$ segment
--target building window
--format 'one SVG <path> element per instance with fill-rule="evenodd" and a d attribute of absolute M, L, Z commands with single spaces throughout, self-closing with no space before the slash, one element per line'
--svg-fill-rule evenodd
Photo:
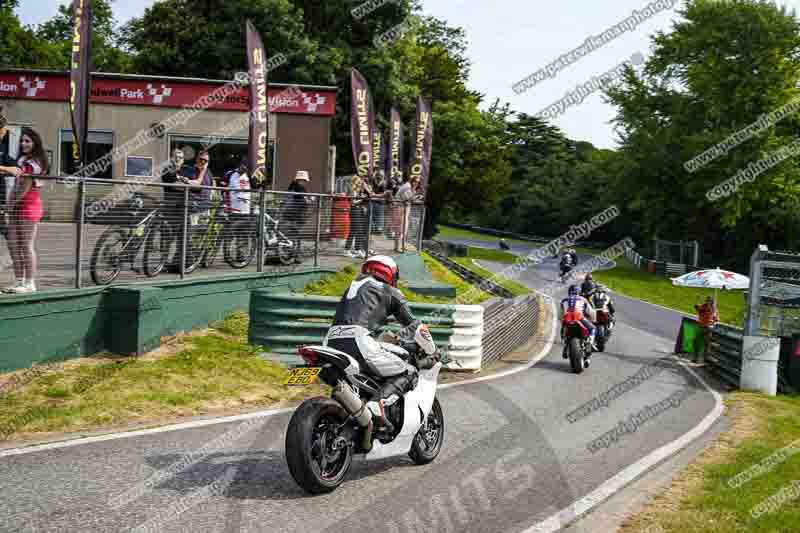
<path fill-rule="evenodd" d="M 226 138 L 221 140 L 213 139 L 216 144 L 209 149 L 210 155 L 210 169 L 213 177 L 217 179 L 222 178 L 226 172 L 237 168 L 241 159 L 248 156 L 248 139 L 234 138 Z M 195 165 L 197 154 L 213 141 L 208 137 L 179 135 L 169 135 L 169 155 L 177 148 L 183 149 L 186 165 Z M 275 142 L 271 139 L 268 146 L 267 154 L 268 158 L 266 172 L 267 176 L 274 177 Z"/>
<path fill-rule="evenodd" d="M 126 157 L 125 168 L 125 177 L 153 177 L 153 158 L 149 157 L 133 156 Z"/>
<path fill-rule="evenodd" d="M 87 141 L 87 165 L 101 158 L 113 150 L 113 133 L 109 132 L 89 131 Z M 61 130 L 60 135 L 60 173 L 63 175 L 73 175 L 78 169 L 74 156 L 74 136 L 71 130 Z M 105 170 L 92 174 L 90 177 L 101 179 L 113 179 L 114 161 Z"/>

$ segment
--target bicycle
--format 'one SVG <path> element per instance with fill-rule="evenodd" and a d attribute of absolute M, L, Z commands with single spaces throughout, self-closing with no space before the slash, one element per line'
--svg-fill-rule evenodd
<path fill-rule="evenodd" d="M 128 204 L 128 209 L 121 214 L 135 221 L 128 224 L 118 224 L 105 230 L 97 240 L 90 262 L 90 272 L 93 282 L 98 285 L 106 285 L 112 283 L 119 275 L 124 264 L 129 262 L 134 270 L 134 263 L 139 251 L 144 247 L 143 262 L 144 273 L 152 279 L 163 271 L 170 251 L 163 244 L 171 241 L 171 228 L 162 211 L 162 206 L 157 202 L 158 206 L 148 212 L 143 218 L 139 218 L 140 213 L 144 208 L 144 200 L 146 196 L 140 193 L 134 193 Z M 90 223 L 102 224 L 117 217 L 105 215 L 89 221 Z M 111 268 L 105 277 L 100 270 L 103 265 L 107 265 Z"/>
<path fill-rule="evenodd" d="M 216 201 L 192 201 L 191 210 L 195 217 L 200 212 L 208 211 L 208 215 L 200 215 L 201 221 L 196 224 L 190 224 L 187 242 L 186 265 L 183 271 L 187 274 L 193 272 L 201 265 L 205 268 L 210 268 L 216 261 L 221 249 L 225 262 L 234 268 L 238 268 L 230 253 L 230 247 L 226 244 L 235 237 L 238 217 L 225 212 L 223 203 Z"/>
<path fill-rule="evenodd" d="M 259 230 L 258 225 L 258 212 L 251 215 L 244 215 L 245 218 L 234 224 L 231 237 L 227 242 L 226 257 L 233 268 L 244 268 L 252 263 L 257 253 L 259 239 L 264 239 L 265 259 L 277 257 L 280 263 L 287 265 L 293 264 L 298 254 L 298 242 L 290 239 L 278 229 L 281 221 L 276 216 L 270 216 L 270 210 L 264 213 L 265 221 L 264 227 Z"/>

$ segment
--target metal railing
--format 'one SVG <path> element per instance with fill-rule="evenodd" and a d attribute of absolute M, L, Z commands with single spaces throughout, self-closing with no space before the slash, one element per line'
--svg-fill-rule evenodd
<path fill-rule="evenodd" d="M 211 277 L 238 272 L 290 271 L 311 266 L 337 268 L 359 261 L 372 252 L 390 254 L 420 250 L 424 220 L 425 205 L 375 199 L 365 200 L 349 196 L 162 183 L 158 182 L 88 179 L 73 182 L 57 177 L 39 177 L 43 215 L 38 224 L 22 220 L 26 217 L 1 215 L 4 238 L 0 238 L 0 288 L 13 287 L 21 277 L 34 277 L 36 291 L 194 277 Z"/>

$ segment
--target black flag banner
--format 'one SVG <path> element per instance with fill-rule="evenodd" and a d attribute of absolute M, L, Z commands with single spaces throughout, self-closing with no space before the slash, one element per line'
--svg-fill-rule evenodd
<path fill-rule="evenodd" d="M 375 119 L 369 90 L 366 80 L 356 69 L 352 69 L 351 74 L 351 130 L 353 154 L 357 174 L 364 179 L 369 179 L 373 174 L 374 170 L 373 143 L 375 131 Z"/>
<path fill-rule="evenodd" d="M 266 167 L 267 163 L 268 130 L 269 122 L 269 109 L 267 87 L 268 83 L 266 72 L 266 55 L 261 36 L 251 21 L 247 19 L 246 26 L 246 36 L 249 73 L 250 111 L 249 148 L 248 152 L 251 175 L 251 181 L 262 186 L 267 179 Z M 269 186 L 274 189 L 274 182 Z"/>
<path fill-rule="evenodd" d="M 403 182 L 404 156 L 404 129 L 399 111 L 393 106 L 390 112 L 390 125 L 389 150 L 387 159 L 390 172 L 388 174 L 395 183 L 399 185 Z"/>
<path fill-rule="evenodd" d="M 424 99 L 420 96 L 417 101 L 417 106 L 416 117 L 413 134 L 413 139 L 412 154 L 409 179 L 416 177 L 420 179 L 420 193 L 425 197 L 427 196 L 433 135 L 433 123 L 430 102 Z"/>
<path fill-rule="evenodd" d="M 380 130 L 375 130 L 373 137 L 373 167 L 374 173 L 373 178 L 376 178 L 377 174 L 384 168 L 383 136 Z"/>
<path fill-rule="evenodd" d="M 70 72 L 70 106 L 73 136 L 73 158 L 76 164 L 75 168 L 80 169 L 87 164 L 86 146 L 88 130 L 89 108 L 89 98 L 91 83 L 90 61 L 91 57 L 91 31 L 92 17 L 91 0 L 73 0 L 74 26 L 72 42 Z"/>

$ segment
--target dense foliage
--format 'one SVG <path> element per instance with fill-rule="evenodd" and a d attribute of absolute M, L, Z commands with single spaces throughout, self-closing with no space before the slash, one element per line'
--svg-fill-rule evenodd
<path fill-rule="evenodd" d="M 114 25 L 109 0 L 93 0 L 96 18 L 93 61 L 97 70 L 229 79 L 246 68 L 243 22 L 250 17 L 262 34 L 269 54 L 284 54 L 288 62 L 269 72 L 270 81 L 333 85 L 340 89 L 333 139 L 337 147 L 339 175 L 353 171 L 349 121 L 349 71 L 353 66 L 363 73 L 370 84 L 381 127 L 386 128 L 390 105 L 398 106 L 408 128 L 412 125 L 416 95 L 432 99 L 435 129 L 427 235 L 440 218 L 553 237 L 615 204 L 623 211 L 617 219 L 592 233 L 592 237 L 609 241 L 629 236 L 646 245 L 654 238 L 701 241 L 707 262 L 741 268 L 756 243 L 765 242 L 772 248 L 800 247 L 798 160 L 791 157 L 726 197 L 713 201 L 705 195 L 713 187 L 794 140 L 799 123 L 795 112 L 693 173 L 683 164 L 737 131 L 800 96 L 800 29 L 795 14 L 767 0 L 688 0 L 675 26 L 654 36 L 654 52 L 641 70 L 628 70 L 621 81 L 604 92 L 617 111 L 618 150 L 599 150 L 589 143 L 572 140 L 546 121 L 515 111 L 468 88 L 470 66 L 465 32 L 424 14 L 418 0 L 394 0 L 357 19 L 351 13 L 363 0 L 237 0 L 161 0 L 121 28 Z M 10 66 L 66 68 L 69 49 L 70 9 L 66 7 L 38 28 L 23 27 L 14 13 L 18 0 L 0 0 L 0 62 Z M 386 47 L 376 45 L 374 39 L 402 23 L 409 30 Z"/>

